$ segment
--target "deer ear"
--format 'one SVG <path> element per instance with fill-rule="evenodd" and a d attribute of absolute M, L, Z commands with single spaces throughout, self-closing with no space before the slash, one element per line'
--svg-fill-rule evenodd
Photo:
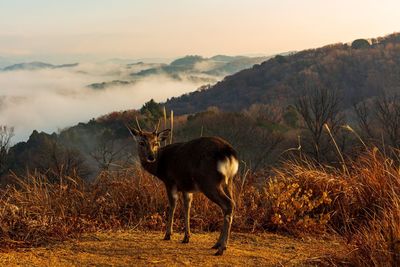
<path fill-rule="evenodd" d="M 170 129 L 166 129 L 162 131 L 157 134 L 157 136 L 160 141 L 164 141 L 165 140 L 169 137 L 171 131 Z"/>

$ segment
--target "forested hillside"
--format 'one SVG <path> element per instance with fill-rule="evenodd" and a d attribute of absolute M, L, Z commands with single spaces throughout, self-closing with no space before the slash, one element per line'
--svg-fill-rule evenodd
<path fill-rule="evenodd" d="M 279 55 L 262 63 L 227 77 L 209 89 L 195 92 L 178 97 L 169 99 L 166 103 L 167 108 L 174 110 L 177 114 L 194 113 L 204 110 L 211 106 L 215 106 L 228 111 L 239 111 L 250 106 L 255 103 L 291 103 L 295 97 L 303 95 L 305 90 L 311 88 L 325 88 L 340 91 L 345 101 L 345 107 L 349 107 L 353 103 L 382 93 L 399 92 L 400 86 L 400 33 L 369 40 L 359 39 L 349 44 L 338 43 L 315 49 L 306 50 L 286 56 Z"/>

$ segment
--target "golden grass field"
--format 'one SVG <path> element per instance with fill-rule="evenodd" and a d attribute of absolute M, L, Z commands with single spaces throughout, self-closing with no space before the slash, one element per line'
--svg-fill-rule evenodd
<path fill-rule="evenodd" d="M 154 231 L 139 231 L 127 230 L 122 231 L 103 232 L 94 234 L 86 234 L 78 240 L 68 241 L 45 247 L 20 249 L 0 252 L 0 266 L 184 266 L 311 266 L 329 264 L 329 258 L 333 255 L 344 258 L 348 252 L 339 240 L 327 237 L 314 238 L 308 237 L 303 239 L 268 233 L 254 234 L 232 233 L 230 246 L 223 256 L 213 256 L 214 251 L 210 248 L 217 238 L 217 232 L 209 233 L 194 233 L 189 244 L 181 244 L 182 233 L 175 233 L 171 241 L 162 241 L 163 233 Z"/>

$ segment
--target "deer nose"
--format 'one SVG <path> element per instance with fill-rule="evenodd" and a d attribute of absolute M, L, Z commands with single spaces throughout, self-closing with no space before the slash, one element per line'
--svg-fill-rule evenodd
<path fill-rule="evenodd" d="M 155 157 L 153 155 L 149 155 L 147 158 L 148 162 L 154 162 L 155 161 Z"/>

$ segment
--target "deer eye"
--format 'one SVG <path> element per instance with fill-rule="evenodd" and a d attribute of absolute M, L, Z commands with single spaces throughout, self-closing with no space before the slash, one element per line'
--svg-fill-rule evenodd
<path fill-rule="evenodd" d="M 139 145 L 142 146 L 146 145 L 145 144 L 145 142 L 143 141 L 139 141 Z"/>

